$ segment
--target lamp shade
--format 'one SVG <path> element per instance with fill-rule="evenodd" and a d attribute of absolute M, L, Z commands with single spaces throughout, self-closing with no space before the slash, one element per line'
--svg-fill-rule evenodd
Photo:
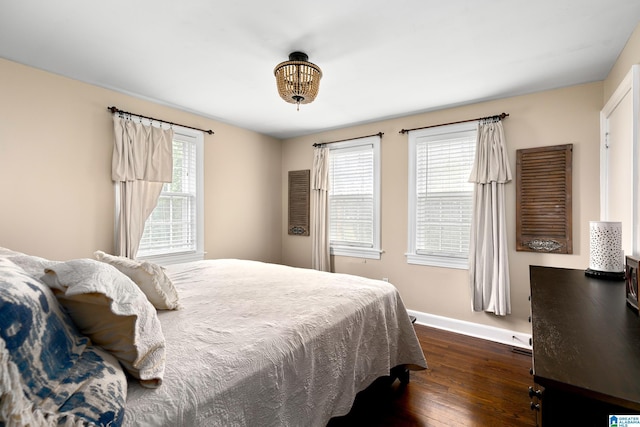
<path fill-rule="evenodd" d="M 585 273 L 598 277 L 620 279 L 624 279 L 624 254 L 622 248 L 622 226 L 621 222 L 600 221 L 590 221 L 590 255 L 589 268 Z"/>
<path fill-rule="evenodd" d="M 322 78 L 322 72 L 318 66 L 308 61 L 308 57 L 305 53 L 299 52 L 294 52 L 289 55 L 289 61 L 282 62 L 275 67 L 274 72 L 276 79 L 277 87 L 280 97 L 288 103 L 297 104 L 308 104 L 315 100 L 319 90 L 320 79 Z"/>

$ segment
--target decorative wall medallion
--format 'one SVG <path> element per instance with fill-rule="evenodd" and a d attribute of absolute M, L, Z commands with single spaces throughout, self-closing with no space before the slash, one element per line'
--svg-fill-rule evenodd
<path fill-rule="evenodd" d="M 543 240 L 535 239 L 528 242 L 527 245 L 531 250 L 536 251 L 540 251 L 549 252 L 556 251 L 561 248 L 562 248 L 562 244 L 554 240 Z"/>
<path fill-rule="evenodd" d="M 306 228 L 299 226 L 294 226 L 289 229 L 289 234 L 292 235 L 308 235 L 308 231 Z"/>

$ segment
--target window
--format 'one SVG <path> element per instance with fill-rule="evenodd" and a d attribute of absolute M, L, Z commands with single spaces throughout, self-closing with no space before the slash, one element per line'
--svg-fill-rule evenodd
<path fill-rule="evenodd" d="M 328 201 L 329 209 L 329 234 L 331 253 L 335 255 L 380 259 L 380 168 L 379 164 L 380 150 L 380 135 L 330 144 L 329 187 Z"/>
<path fill-rule="evenodd" d="M 165 264 L 204 259 L 203 206 L 203 133 L 174 126 L 173 153 L 173 179 L 171 183 L 165 183 L 156 207 L 146 222 L 137 257 Z"/>
<path fill-rule="evenodd" d="M 418 130 L 409 133 L 409 244 L 407 256 L 407 263 L 466 269 L 468 267 L 468 257 L 473 201 L 473 184 L 468 182 L 474 159 L 477 134 L 477 123 L 473 122 Z"/>

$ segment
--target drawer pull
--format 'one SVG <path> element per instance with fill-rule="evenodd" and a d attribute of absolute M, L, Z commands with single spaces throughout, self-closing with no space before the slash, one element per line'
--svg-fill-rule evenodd
<path fill-rule="evenodd" d="M 530 386 L 528 389 L 528 394 L 530 398 L 534 398 L 535 397 L 541 400 L 543 392 L 539 389 L 537 390 L 534 390 L 534 388 Z"/>

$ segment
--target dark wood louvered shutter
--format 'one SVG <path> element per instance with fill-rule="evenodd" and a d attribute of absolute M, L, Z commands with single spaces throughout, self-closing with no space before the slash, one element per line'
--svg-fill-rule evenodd
<path fill-rule="evenodd" d="M 309 236 L 309 216 L 310 194 L 310 170 L 289 171 L 288 176 L 288 197 L 289 201 L 288 210 L 288 235 Z"/>
<path fill-rule="evenodd" d="M 516 177 L 517 190 L 516 213 L 517 251 L 525 251 L 572 254 L 572 144 L 561 145 L 517 150 Z"/>

